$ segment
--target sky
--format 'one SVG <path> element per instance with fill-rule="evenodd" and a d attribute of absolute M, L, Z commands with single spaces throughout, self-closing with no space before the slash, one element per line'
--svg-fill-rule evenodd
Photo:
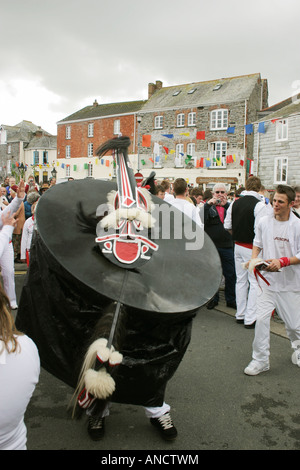
<path fill-rule="evenodd" d="M 97 100 L 99 104 L 148 99 L 148 83 L 161 80 L 165 86 L 211 80 L 227 77 L 257 73 L 268 80 L 270 106 L 300 92 L 300 30 L 299 26 L 300 10 L 300 0 L 131 0 L 12 0 L 8 2 L 0 0 L 0 124 L 15 125 L 24 120 L 30 121 L 53 134 L 57 135 L 57 122 Z"/>

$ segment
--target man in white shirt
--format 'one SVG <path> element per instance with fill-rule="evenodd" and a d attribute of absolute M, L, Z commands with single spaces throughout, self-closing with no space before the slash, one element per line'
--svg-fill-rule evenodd
<path fill-rule="evenodd" d="M 173 189 L 175 196 L 174 200 L 171 201 L 172 206 L 176 207 L 178 209 L 183 212 L 201 227 L 203 227 L 203 225 L 200 218 L 199 213 L 193 203 L 188 201 L 187 198 L 188 192 L 188 188 L 186 180 L 182 178 L 177 178 L 173 185 Z"/>
<path fill-rule="evenodd" d="M 253 244 L 252 259 L 256 260 L 261 250 L 264 258 L 269 264 L 264 272 L 260 273 L 264 278 L 257 277 L 260 283 L 257 300 L 257 316 L 253 346 L 252 360 L 249 365 L 245 368 L 244 373 L 248 375 L 256 375 L 269 369 L 270 341 L 270 317 L 275 307 L 278 314 L 284 322 L 293 350 L 292 361 L 300 367 L 300 317 L 299 313 L 300 297 L 300 220 L 292 212 L 295 196 L 295 192 L 290 186 L 278 185 L 273 200 L 274 215 L 263 217 L 258 223 Z M 251 261 L 250 266 L 256 261 Z"/>

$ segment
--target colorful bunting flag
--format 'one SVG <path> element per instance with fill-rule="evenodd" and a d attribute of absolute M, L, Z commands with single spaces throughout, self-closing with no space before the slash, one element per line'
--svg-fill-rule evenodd
<path fill-rule="evenodd" d="M 252 134 L 253 132 L 253 124 L 248 124 L 246 125 L 245 126 L 245 131 L 247 135 Z"/>
<path fill-rule="evenodd" d="M 205 131 L 197 131 L 196 138 L 198 140 L 205 140 Z"/>
<path fill-rule="evenodd" d="M 258 126 L 258 132 L 261 133 L 265 133 L 265 122 L 260 122 Z"/>
<path fill-rule="evenodd" d="M 167 155 L 169 153 L 169 149 L 167 147 L 163 147 L 163 148 L 165 151 Z"/>
<path fill-rule="evenodd" d="M 151 135 L 143 135 L 142 138 L 142 146 L 145 147 L 150 147 L 151 145 Z"/>
<path fill-rule="evenodd" d="M 230 134 L 234 134 L 235 130 L 235 127 L 228 127 L 227 129 L 227 133 Z"/>
<path fill-rule="evenodd" d="M 170 138 L 170 139 L 174 137 L 174 135 L 172 134 L 162 134 L 163 137 Z"/>

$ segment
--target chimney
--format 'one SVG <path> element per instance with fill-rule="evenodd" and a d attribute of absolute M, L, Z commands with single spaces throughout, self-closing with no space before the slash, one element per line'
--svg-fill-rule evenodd
<path fill-rule="evenodd" d="M 148 86 L 148 99 L 150 99 L 155 92 L 156 90 L 156 85 L 153 83 L 149 83 Z"/>
<path fill-rule="evenodd" d="M 98 103 L 96 99 L 95 100 L 93 103 L 93 107 L 99 106 L 98 105 Z"/>
<path fill-rule="evenodd" d="M 148 99 L 150 99 L 156 91 L 161 89 L 163 84 L 161 81 L 156 81 L 156 83 L 149 83 L 148 86 Z"/>

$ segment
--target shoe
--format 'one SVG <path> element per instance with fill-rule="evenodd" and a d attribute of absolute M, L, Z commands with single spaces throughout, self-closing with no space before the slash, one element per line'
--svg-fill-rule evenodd
<path fill-rule="evenodd" d="M 228 307 L 236 310 L 237 308 L 236 302 L 228 302 L 226 303 L 227 307 Z"/>
<path fill-rule="evenodd" d="M 217 301 L 213 299 L 211 300 L 206 304 L 206 308 L 210 310 L 210 309 L 214 309 L 218 304 L 218 301 Z"/>
<path fill-rule="evenodd" d="M 236 319 L 236 322 L 239 324 L 244 324 L 244 320 L 242 319 Z"/>
<path fill-rule="evenodd" d="M 255 327 L 256 321 L 255 321 L 251 324 L 245 324 L 244 327 L 248 329 L 254 329 Z"/>
<path fill-rule="evenodd" d="M 96 417 L 90 416 L 88 420 L 88 433 L 92 440 L 96 441 L 100 440 L 104 437 L 105 431 L 105 418 L 101 417 Z"/>
<path fill-rule="evenodd" d="M 12 310 L 14 310 L 18 309 L 18 306 L 16 302 L 12 302 L 11 305 L 10 304 Z"/>
<path fill-rule="evenodd" d="M 292 355 L 292 360 L 293 364 L 298 365 L 296 366 L 300 367 L 300 350 L 299 348 L 295 350 Z"/>
<path fill-rule="evenodd" d="M 261 372 L 268 371 L 270 367 L 269 364 L 270 363 L 255 361 L 257 360 L 252 360 L 249 364 L 244 370 L 244 373 L 247 375 L 254 376 L 260 374 Z"/>
<path fill-rule="evenodd" d="M 172 421 L 171 414 L 168 412 L 158 418 L 150 418 L 150 420 L 151 424 L 158 428 L 161 434 L 164 439 L 169 441 L 175 439 L 177 436 L 177 431 Z"/>

